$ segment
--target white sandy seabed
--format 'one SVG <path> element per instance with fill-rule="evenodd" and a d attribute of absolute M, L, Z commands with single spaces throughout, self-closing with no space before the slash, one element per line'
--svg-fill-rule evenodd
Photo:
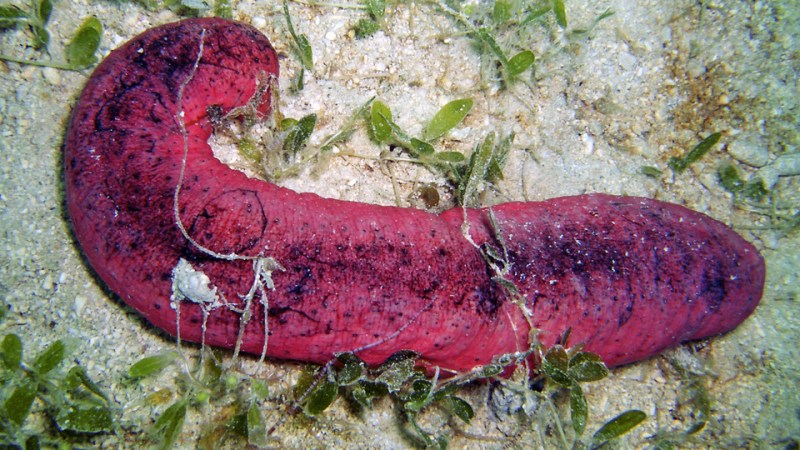
<path fill-rule="evenodd" d="M 591 410 L 587 436 L 620 411 L 635 408 L 646 412 L 650 418 L 620 441 L 619 448 L 649 447 L 658 431 L 685 431 L 694 421 L 686 399 L 687 385 L 668 363 L 668 358 L 701 368 L 713 408 L 706 429 L 679 445 L 688 448 L 796 448 L 800 436 L 799 301 L 800 234 L 779 228 L 784 223 L 736 204 L 715 176 L 718 165 L 729 161 L 749 176 L 771 170 L 780 155 L 797 155 L 800 47 L 800 7 L 795 1 L 566 1 L 569 26 L 566 33 L 548 16 L 519 41 L 504 44 L 516 50 L 531 49 L 538 57 L 532 89 L 519 82 L 509 90 L 499 90 L 461 27 L 425 2 L 390 8 L 385 30 L 359 41 L 350 32 L 363 10 L 290 3 L 297 30 L 309 36 L 316 60 L 302 93 L 281 95 L 282 112 L 295 118 L 313 112 L 320 118 L 311 146 L 341 127 L 347 116 L 373 95 L 384 100 L 401 126 L 416 135 L 441 106 L 455 98 L 472 97 L 476 103 L 466 121 L 451 133 L 443 148 L 468 152 L 490 131 L 517 134 L 503 180 L 486 199 L 490 204 L 508 200 L 534 200 L 590 192 L 646 196 L 687 205 L 729 224 L 763 251 L 769 270 L 764 298 L 756 313 L 734 332 L 699 346 L 683 347 L 647 361 L 614 370 L 608 380 L 584 385 Z M 162 386 L 171 386 L 172 373 L 134 388 L 121 383 L 128 367 L 142 357 L 175 348 L 175 343 L 137 317 L 92 275 L 73 239 L 63 203 L 62 142 L 70 110 L 89 74 L 9 64 L 0 65 L 0 230 L 2 237 L 0 294 L 9 311 L 0 329 L 21 336 L 29 355 L 55 339 L 69 337 L 77 343 L 72 355 L 113 398 L 129 433 L 97 438 L 96 446 L 133 446 L 164 406 L 148 406 L 142 399 Z M 336 157 L 315 175 L 285 180 L 288 187 L 351 200 L 411 206 L 407 195 L 421 182 L 441 182 L 420 167 L 353 157 Z M 289 421 L 273 434 L 275 447 L 406 448 L 394 407 L 383 400 L 361 417 L 355 416 L 339 401 L 317 421 Z M 452 448 L 525 448 L 541 446 L 539 436 L 553 434 L 552 419 L 490 418 L 487 383 L 461 392 L 476 409 L 476 419 L 468 426 L 435 412 L 422 420 L 431 431 L 449 434 Z M 105 27 L 101 50 L 104 55 L 140 31 L 179 18 L 170 12 L 152 13 L 128 2 L 57 1 L 50 25 L 54 60 L 84 16 L 96 15 Z M 262 29 L 282 55 L 282 86 L 299 70 L 279 3 L 234 0 L 234 17 Z M 267 380 L 271 397 L 264 414 L 274 422 L 302 366 L 290 363 L 245 361 L 248 370 Z M 680 155 L 714 131 L 723 132 L 721 144 L 684 174 L 676 175 L 666 168 L 668 157 Z M 778 215 L 798 214 L 800 180 L 787 169 L 773 189 Z M 2 53 L 31 58 L 48 58 L 26 47 L 29 37 L 24 28 L 1 33 Z M 192 447 L 210 412 L 190 413 L 180 446 Z M 338 150 L 376 158 L 381 152 L 361 134 Z M 607 7 L 616 12 L 583 38 L 570 37 L 569 31 L 588 26 Z M 643 165 L 663 168 L 661 177 L 647 177 L 639 171 Z M 568 430 L 569 414 L 561 413 Z M 391 174 L 400 190 L 394 193 Z M 545 446 L 558 442 L 548 436 Z"/>

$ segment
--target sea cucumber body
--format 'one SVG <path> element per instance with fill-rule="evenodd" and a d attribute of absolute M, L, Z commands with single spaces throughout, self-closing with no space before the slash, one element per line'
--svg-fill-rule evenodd
<path fill-rule="evenodd" d="M 492 361 L 498 354 L 527 350 L 530 324 L 478 250 L 462 234 L 463 211 L 459 208 L 437 215 L 418 210 L 354 203 L 296 193 L 230 169 L 214 158 L 207 142 L 212 130 L 208 112 L 213 105 L 224 112 L 249 101 L 266 74 L 278 74 L 277 57 L 265 36 L 249 26 L 219 19 L 190 19 L 149 30 L 111 53 L 93 73 L 74 110 L 65 145 L 66 197 L 75 234 L 92 266 L 113 291 L 155 325 L 173 335 L 177 332 L 176 311 L 170 306 L 174 269 L 181 258 L 208 276 L 219 294 L 238 307 L 254 280 L 253 261 L 219 259 L 203 253 L 184 237 L 174 219 L 173 200 L 185 151 L 177 104 L 182 84 L 188 154 L 179 199 L 180 220 L 193 240 L 219 254 L 274 257 L 285 269 L 273 273 L 267 309 L 258 294 L 243 335 L 242 350 L 259 354 L 265 340 L 264 313 L 269 323 L 268 356 L 324 363 L 336 352 L 356 350 L 370 364 L 380 363 L 397 350 L 416 350 L 427 364 L 461 372 Z M 764 263 L 755 248 L 719 222 L 682 207 L 641 198 L 617 197 L 597 194 L 532 203 L 508 203 L 492 207 L 498 230 L 491 227 L 486 208 L 467 211 L 471 238 L 477 244 L 499 250 L 501 237 L 508 255 L 506 279 L 517 285 L 546 344 L 571 327 L 573 343 L 584 342 L 611 366 L 641 359 L 677 343 L 729 331 L 758 305 L 764 281 Z M 213 346 L 234 347 L 239 332 L 241 314 L 220 306 L 209 315 L 204 341 Z M 180 332 L 182 339 L 200 341 L 203 315 L 197 304 L 181 303 Z M 270 96 L 263 95 L 258 111 L 268 113 Z M 192 73 L 202 36 L 203 52 L 196 71 Z"/>

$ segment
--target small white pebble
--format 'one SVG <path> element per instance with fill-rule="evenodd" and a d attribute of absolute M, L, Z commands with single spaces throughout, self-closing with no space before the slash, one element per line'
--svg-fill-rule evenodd
<path fill-rule="evenodd" d="M 254 17 L 253 17 L 251 22 L 252 26 L 258 29 L 262 30 L 266 28 L 267 24 L 267 22 L 265 18 L 261 16 L 256 16 Z"/>
<path fill-rule="evenodd" d="M 76 315 L 80 315 L 87 302 L 87 298 L 81 295 L 77 295 L 74 300 L 73 305 L 73 309 L 76 314 Z"/>
<path fill-rule="evenodd" d="M 40 70 L 42 70 L 38 67 L 32 66 L 27 66 L 21 70 L 20 75 L 21 78 L 26 81 L 30 81 L 36 73 Z"/>
<path fill-rule="evenodd" d="M 168 9 L 164 9 L 164 10 L 160 12 L 157 16 L 155 21 L 158 23 L 163 23 L 170 22 L 174 21 L 178 19 L 178 17 L 175 13 Z"/>
<path fill-rule="evenodd" d="M 61 84 L 61 78 L 59 70 L 51 67 L 45 67 L 42 72 L 45 80 L 52 86 L 57 86 Z"/>
<path fill-rule="evenodd" d="M 637 58 L 633 55 L 627 52 L 623 52 L 618 56 L 618 61 L 621 67 L 626 71 L 630 71 L 634 69 L 637 63 Z"/>
<path fill-rule="evenodd" d="M 124 29 L 135 29 L 138 24 L 141 20 L 141 16 L 140 18 L 137 14 L 126 14 L 125 17 L 123 24 Z"/>
<path fill-rule="evenodd" d="M 595 147 L 593 138 L 590 134 L 586 133 L 582 133 L 580 136 L 583 143 L 584 151 L 584 155 L 591 155 L 594 151 Z"/>
<path fill-rule="evenodd" d="M 52 276 L 48 273 L 44 278 L 42 282 L 42 288 L 46 290 L 50 290 L 53 289 L 54 285 Z"/>
<path fill-rule="evenodd" d="M 468 139 L 470 134 L 472 131 L 472 127 L 458 127 L 460 128 L 455 128 L 451 130 L 448 134 L 450 138 L 457 140 L 464 140 Z"/>
<path fill-rule="evenodd" d="M 686 69 L 688 73 L 691 78 L 696 79 L 705 74 L 706 68 L 704 64 L 696 58 L 694 58 L 689 60 L 686 65 Z"/>

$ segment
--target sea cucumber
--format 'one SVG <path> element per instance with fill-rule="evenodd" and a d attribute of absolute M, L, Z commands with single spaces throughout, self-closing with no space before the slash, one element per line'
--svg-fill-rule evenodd
<path fill-rule="evenodd" d="M 423 364 L 461 373 L 492 362 L 499 356 L 529 350 L 531 325 L 541 331 L 539 339 L 548 346 L 571 327 L 570 343 L 582 343 L 612 366 L 639 360 L 682 342 L 731 331 L 755 309 L 763 292 L 765 265 L 756 249 L 724 224 L 680 206 L 643 198 L 591 194 L 533 202 L 506 203 L 480 209 L 456 208 L 437 215 L 420 210 L 355 203 L 299 193 L 243 175 L 216 160 L 207 142 L 212 132 L 209 110 L 225 113 L 256 98 L 256 110 L 266 114 L 270 109 L 270 95 L 255 95 L 278 70 L 277 57 L 267 38 L 251 26 L 219 19 L 189 19 L 148 30 L 111 53 L 92 74 L 73 111 L 65 142 L 66 201 L 74 232 L 91 266 L 115 293 L 157 327 L 187 340 L 233 349 L 239 337 L 242 351 L 278 358 L 325 363 L 338 352 L 354 351 L 369 364 L 378 364 L 398 350 L 417 351 Z"/>

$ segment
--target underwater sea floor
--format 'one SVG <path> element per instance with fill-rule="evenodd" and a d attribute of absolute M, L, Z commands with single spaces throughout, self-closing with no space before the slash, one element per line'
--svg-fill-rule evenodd
<path fill-rule="evenodd" d="M 297 33 L 306 34 L 313 50 L 314 69 L 305 71 L 303 89 L 294 93 L 288 88 L 301 70 L 280 2 L 233 1 L 233 17 L 254 25 L 269 36 L 281 57 L 281 112 L 288 117 L 319 116 L 309 150 L 344 126 L 349 116 L 374 95 L 388 105 L 397 124 L 412 135 L 419 135 L 430 118 L 449 100 L 470 97 L 475 103 L 469 115 L 440 145 L 441 150 L 469 152 L 490 132 L 515 136 L 501 179 L 484 196 L 485 205 L 513 200 L 535 200 L 591 192 L 644 196 L 682 204 L 727 223 L 759 248 L 768 263 L 764 298 L 752 317 L 728 335 L 666 351 L 662 356 L 613 370 L 609 378 L 583 386 L 590 406 L 585 441 L 605 422 L 626 409 L 640 409 L 649 418 L 614 444 L 619 448 L 644 448 L 671 443 L 680 448 L 796 448 L 800 439 L 800 303 L 800 184 L 798 156 L 800 112 L 800 5 L 793 1 L 567 1 L 567 28 L 559 26 L 552 12 L 524 25 L 483 2 L 467 2 L 473 17 L 446 14 L 435 1 L 389 5 L 380 32 L 357 40 L 352 27 L 367 15 L 360 3 L 332 4 L 288 3 Z M 179 364 L 137 384 L 126 381 L 127 368 L 143 357 L 177 349 L 174 341 L 139 318 L 93 275 L 71 233 L 65 206 L 61 148 L 70 111 L 91 70 L 77 72 L 0 62 L 0 237 L 0 297 L 7 309 L 0 333 L 20 335 L 27 360 L 55 339 L 68 341 L 69 362 L 79 363 L 109 396 L 119 428 L 88 441 L 97 447 L 140 447 L 159 414 L 180 395 L 176 383 Z M 286 413 L 303 365 L 243 357 L 239 370 L 264 380 L 270 393 L 259 402 L 267 425 L 276 427 L 266 443 L 275 448 L 407 448 L 411 445 L 395 405 L 384 398 L 359 416 L 340 398 L 316 420 Z M 436 408 L 420 416 L 420 425 L 434 435 L 447 435 L 451 448 L 557 448 L 573 440 L 566 395 L 551 395 L 551 403 L 500 397 L 497 384 L 479 382 L 457 393 L 472 405 L 476 416 L 468 425 Z M 420 185 L 434 187 L 441 197 L 432 207 L 441 211 L 454 203 L 445 181 L 417 164 L 389 161 L 360 128 L 349 141 L 337 145 L 329 159 L 313 159 L 280 184 L 334 198 L 411 207 L 424 203 L 415 195 Z M 26 59 L 63 61 L 63 48 L 86 16 L 95 15 L 105 28 L 100 49 L 102 56 L 147 28 L 180 18 L 167 9 L 149 10 L 132 1 L 56 1 L 47 29 L 51 36 L 49 54 L 31 49 L 31 34 L 25 26 L 0 31 L 0 53 Z M 496 25 L 497 43 L 511 55 L 528 48 L 537 57 L 534 66 L 508 84 L 497 78 L 497 54 L 474 43 L 461 20 Z M 210 406 L 190 408 L 176 447 L 193 448 L 226 414 Z M 716 131 L 723 134 L 720 143 L 683 173 L 674 173 L 667 164 Z M 742 181 L 767 184 L 760 197 L 743 190 L 734 195 L 717 174 L 721 166 L 735 168 Z M 46 427 L 36 403 L 28 426 L 34 431 Z M 183 345 L 191 360 L 200 350 Z M 698 422 L 706 423 L 702 431 L 687 433 Z M 615 13 L 598 21 L 606 9 Z"/>

